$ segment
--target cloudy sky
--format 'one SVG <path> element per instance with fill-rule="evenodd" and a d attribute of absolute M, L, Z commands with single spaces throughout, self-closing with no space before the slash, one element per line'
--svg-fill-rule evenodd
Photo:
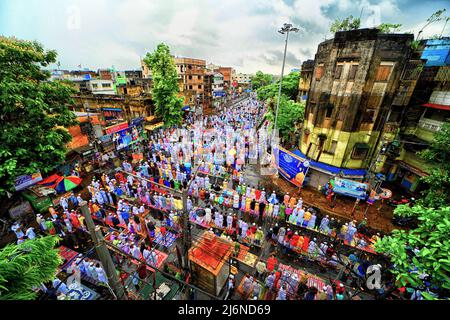
<path fill-rule="evenodd" d="M 402 30 L 417 33 L 431 14 L 439 9 L 446 8 L 450 14 L 449 0 L 197 0 L 0 0 L 0 34 L 39 41 L 47 48 L 57 50 L 62 68 L 77 69 L 78 65 L 93 69 L 115 66 L 119 70 L 140 68 L 139 59 L 161 42 L 167 43 L 175 55 L 198 58 L 224 66 L 233 66 L 238 72 L 253 73 L 259 70 L 275 74 L 280 73 L 284 39 L 277 31 L 284 22 L 290 22 L 301 28 L 301 32 L 290 36 L 286 65 L 288 70 L 299 67 L 302 61 L 314 56 L 318 43 L 333 36 L 328 30 L 332 20 L 350 15 L 358 16 L 362 13 L 362 27 L 373 27 L 382 22 L 403 24 Z M 423 35 L 428 36 L 441 33 L 444 23 L 436 23 L 425 30 Z M 450 34 L 450 22 L 443 34 Z"/>

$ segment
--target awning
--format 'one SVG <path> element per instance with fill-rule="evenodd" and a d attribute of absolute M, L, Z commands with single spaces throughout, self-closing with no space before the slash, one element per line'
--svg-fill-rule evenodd
<path fill-rule="evenodd" d="M 120 108 L 102 108 L 103 111 L 109 111 L 122 112 L 122 109 Z"/>
<path fill-rule="evenodd" d="M 435 109 L 445 110 L 450 111 L 450 106 L 437 104 L 427 103 L 425 104 L 422 105 L 422 106 Z"/>
<path fill-rule="evenodd" d="M 152 125 L 146 125 L 144 128 L 145 130 L 150 131 L 154 130 L 163 126 L 164 124 L 164 122 L 159 122 L 161 123 L 157 123 Z"/>

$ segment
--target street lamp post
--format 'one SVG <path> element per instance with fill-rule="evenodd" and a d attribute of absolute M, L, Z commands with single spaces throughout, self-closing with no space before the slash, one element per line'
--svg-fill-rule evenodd
<path fill-rule="evenodd" d="M 282 83 L 284 72 L 285 63 L 287 48 L 289 32 L 297 32 L 300 30 L 299 29 L 292 26 L 292 24 L 286 23 L 285 23 L 282 28 L 277 31 L 281 34 L 286 34 L 284 53 L 282 67 L 279 89 L 277 100 L 277 104 L 275 116 L 275 120 L 272 139 L 272 143 L 273 143 L 275 139 L 275 135 L 277 128 L 277 122 L 279 109 L 280 99 L 281 95 Z"/>

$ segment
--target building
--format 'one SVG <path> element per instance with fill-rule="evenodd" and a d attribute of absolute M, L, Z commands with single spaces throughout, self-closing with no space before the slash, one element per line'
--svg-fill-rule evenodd
<path fill-rule="evenodd" d="M 214 77 L 214 73 L 212 72 L 206 72 L 204 78 L 204 107 L 207 108 L 211 108 L 213 105 L 213 89 Z"/>
<path fill-rule="evenodd" d="M 213 101 L 214 107 L 218 107 L 223 101 L 225 96 L 226 96 L 224 89 L 224 77 L 221 73 L 217 72 L 215 72 L 213 78 L 212 91 Z"/>
<path fill-rule="evenodd" d="M 307 100 L 309 90 L 310 90 L 311 83 L 314 66 L 314 60 L 308 60 L 303 62 L 301 68 L 300 72 L 299 87 L 299 91 L 297 100 L 303 102 Z"/>
<path fill-rule="evenodd" d="M 141 59 L 141 65 L 142 73 L 142 77 L 146 79 L 149 78 L 151 78 L 151 72 L 150 68 L 146 65 L 143 59 Z"/>
<path fill-rule="evenodd" d="M 232 81 L 232 78 L 233 68 L 229 67 L 221 67 L 215 70 L 215 71 L 220 73 L 223 75 L 224 79 L 224 91 L 228 93 L 230 93 Z"/>
<path fill-rule="evenodd" d="M 337 32 L 334 38 L 320 43 L 315 57 L 313 75 L 305 110 L 305 117 L 300 145 L 300 150 L 296 151 L 299 156 L 310 160 L 309 183 L 312 186 L 324 185 L 331 176 L 338 175 L 350 178 L 363 179 L 375 172 L 380 172 L 386 158 L 380 155 L 381 146 L 393 140 L 398 126 L 397 111 L 404 109 L 408 103 L 418 75 L 409 71 L 417 69 L 419 61 L 410 61 L 412 53 L 411 45 L 413 34 L 381 34 L 378 29 L 359 29 L 350 31 Z"/>
<path fill-rule="evenodd" d="M 242 89 L 245 89 L 249 87 L 251 82 L 251 78 L 252 76 L 251 74 L 237 73 L 233 70 L 232 77 L 232 83 L 237 83 L 238 87 Z"/>
<path fill-rule="evenodd" d="M 204 78 L 206 70 L 206 62 L 205 60 L 189 58 L 175 58 L 174 60 L 176 65 L 179 82 L 179 89 L 180 93 L 184 98 L 184 106 L 191 106 L 202 105 L 205 103 L 204 86 Z"/>
<path fill-rule="evenodd" d="M 110 69 L 99 69 L 98 71 L 98 75 L 99 79 L 106 80 L 113 80 L 113 75 Z"/>
<path fill-rule="evenodd" d="M 212 63 L 208 63 L 210 64 L 207 64 L 206 69 L 208 72 L 214 72 L 214 71 L 219 69 L 220 67 L 221 66 Z"/>
<path fill-rule="evenodd" d="M 403 189 L 412 193 L 418 193 L 427 186 L 419 179 L 428 175 L 434 166 L 419 156 L 417 152 L 427 148 L 433 140 L 436 133 L 441 129 L 442 125 L 450 120 L 450 38 L 435 40 L 425 40 L 422 44 L 423 49 L 420 58 L 426 61 L 408 105 L 407 109 L 403 116 L 400 134 L 400 156 L 396 158 L 394 164 L 386 164 L 387 179 L 398 183 Z"/>
<path fill-rule="evenodd" d="M 96 79 L 92 79 L 88 81 L 87 80 L 86 86 L 88 91 L 95 95 L 101 95 L 103 94 L 112 95 L 116 94 L 115 87 L 113 81 L 111 80 Z"/>

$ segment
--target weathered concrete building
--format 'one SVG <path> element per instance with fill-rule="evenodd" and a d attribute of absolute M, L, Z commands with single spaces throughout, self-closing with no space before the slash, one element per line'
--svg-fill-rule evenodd
<path fill-rule="evenodd" d="M 435 135 L 450 118 L 450 37 L 442 39 L 424 40 L 419 49 L 419 56 L 425 63 L 407 108 L 403 114 L 400 132 L 400 139 L 399 157 L 392 163 L 386 163 L 384 169 L 387 174 L 387 179 L 396 182 L 407 191 L 417 193 L 427 187 L 419 178 L 429 175 L 434 165 L 420 157 L 417 152 L 426 148 L 433 140 Z"/>
<path fill-rule="evenodd" d="M 306 101 L 308 96 L 308 93 L 310 89 L 312 78 L 314 67 L 314 60 L 308 60 L 303 62 L 301 68 L 300 72 L 299 87 L 299 91 L 297 100 L 300 101 Z"/>
<path fill-rule="evenodd" d="M 206 62 L 205 60 L 189 58 L 175 58 L 174 60 L 177 68 L 177 72 L 179 81 L 179 87 L 180 93 L 184 98 L 184 106 L 194 106 L 198 104 L 205 104 L 204 87 L 204 78 L 206 70 Z"/>
<path fill-rule="evenodd" d="M 415 80 L 411 77 L 402 78 L 408 68 L 416 69 L 418 61 L 410 61 L 412 50 L 410 44 L 413 39 L 413 34 L 381 34 L 378 29 L 360 29 L 344 32 L 337 32 L 334 38 L 320 43 L 315 58 L 311 86 L 305 111 L 305 118 L 300 146 L 299 155 L 311 160 L 310 184 L 314 186 L 325 184 L 332 175 L 338 174 L 342 176 L 361 179 L 366 176 L 367 171 L 380 172 L 384 160 L 377 157 L 381 144 L 392 140 L 398 125 L 392 118 L 393 105 L 397 106 L 399 110 L 404 109 L 415 86 Z"/>

